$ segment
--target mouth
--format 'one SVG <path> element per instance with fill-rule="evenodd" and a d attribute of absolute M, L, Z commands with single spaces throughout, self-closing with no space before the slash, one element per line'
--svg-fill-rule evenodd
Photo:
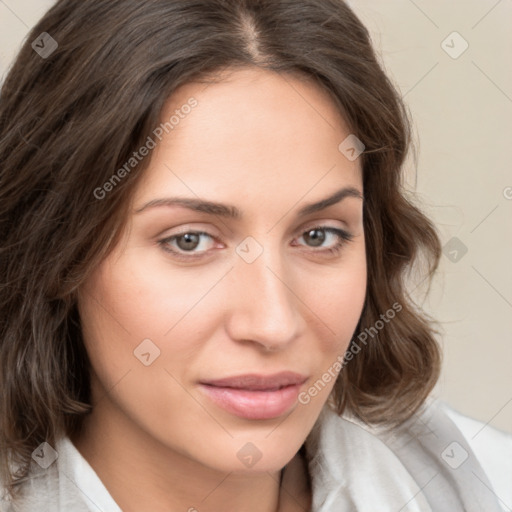
<path fill-rule="evenodd" d="M 242 418 L 254 420 L 269 419 L 279 417 L 292 408 L 296 402 L 301 387 L 308 378 L 295 372 L 280 372 L 282 373 L 266 376 L 262 375 L 250 374 L 220 379 L 204 381 L 200 382 L 200 388 L 204 394 L 218 406 L 230 413 Z"/>

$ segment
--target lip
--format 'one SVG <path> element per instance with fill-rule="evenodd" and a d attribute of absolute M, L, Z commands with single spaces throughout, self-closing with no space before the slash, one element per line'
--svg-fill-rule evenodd
<path fill-rule="evenodd" d="M 252 420 L 261 419 L 269 419 L 278 417 L 285 413 L 296 403 L 298 394 L 302 385 L 308 378 L 295 372 L 280 372 L 280 373 L 267 376 L 263 375 L 251 374 L 200 382 L 200 388 L 216 405 L 237 416 Z"/>

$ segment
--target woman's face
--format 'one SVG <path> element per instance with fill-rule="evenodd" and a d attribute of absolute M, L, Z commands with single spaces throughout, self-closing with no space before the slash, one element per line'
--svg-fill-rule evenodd
<path fill-rule="evenodd" d="M 362 182 L 360 159 L 348 158 L 338 147 L 350 134 L 327 95 L 311 83 L 256 69 L 237 70 L 218 84 L 190 83 L 178 88 L 163 112 L 162 122 L 174 117 L 152 151 L 151 162 L 136 191 L 129 221 L 120 244 L 96 269 L 80 291 L 79 306 L 85 342 L 92 366 L 93 416 L 100 425 L 109 425 L 122 435 L 151 439 L 165 454 L 175 453 L 208 467 L 224 471 L 274 471 L 283 467 L 296 453 L 313 426 L 334 384 L 333 372 L 354 333 L 364 304 L 367 277 L 363 220 Z M 245 390 L 203 384 L 204 382 L 251 374 L 264 378 L 227 383 Z M 298 373 L 298 384 L 271 391 L 287 382 L 263 380 L 280 372 Z M 344 189 L 355 189 L 330 202 L 320 203 Z M 169 203 L 144 205 L 163 198 Z M 170 197 L 184 202 L 171 204 Z M 345 241 L 343 231 L 353 237 Z"/>

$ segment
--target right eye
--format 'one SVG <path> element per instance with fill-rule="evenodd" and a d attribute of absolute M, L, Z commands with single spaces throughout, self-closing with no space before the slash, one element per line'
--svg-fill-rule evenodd
<path fill-rule="evenodd" d="M 171 253 L 179 258 L 186 259 L 198 258 L 208 251 L 208 239 L 214 240 L 213 236 L 203 231 L 187 231 L 170 236 L 158 241 L 159 245 L 161 245 L 164 251 Z M 199 247 L 202 250 L 196 251 Z"/>

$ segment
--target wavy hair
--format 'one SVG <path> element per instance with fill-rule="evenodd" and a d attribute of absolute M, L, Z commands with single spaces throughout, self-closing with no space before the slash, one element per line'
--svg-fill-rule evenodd
<path fill-rule="evenodd" d="M 151 158 L 146 158 L 110 191 L 107 201 L 97 199 L 94 192 L 112 177 L 159 124 L 163 105 L 177 87 L 190 81 L 216 81 L 219 70 L 255 66 L 284 74 L 310 77 L 330 96 L 352 132 L 366 145 L 362 158 L 364 194 L 364 223 L 368 271 L 366 299 L 356 333 L 370 328 L 396 302 L 403 308 L 341 372 L 330 397 L 339 414 L 348 411 L 368 423 L 397 424 L 410 417 L 422 404 L 438 380 L 441 358 L 432 320 L 416 305 L 407 290 L 407 275 L 420 259 L 427 264 L 423 271 L 430 280 L 438 267 L 441 250 L 436 228 L 414 203 L 404 186 L 403 172 L 411 141 L 411 123 L 406 105 L 379 63 L 366 28 L 343 0 L 59 0 L 29 33 L 1 88 L 0 102 L 0 478 L 13 496 L 17 486 L 30 473 L 31 453 L 43 441 L 53 444 L 58 435 L 78 432 L 90 406 L 89 359 L 85 351 L 77 308 L 77 289 L 119 241 L 133 193 Z M 36 48 L 50 49 L 48 36 L 39 36 L 47 32 L 59 45 L 44 56 Z"/>

